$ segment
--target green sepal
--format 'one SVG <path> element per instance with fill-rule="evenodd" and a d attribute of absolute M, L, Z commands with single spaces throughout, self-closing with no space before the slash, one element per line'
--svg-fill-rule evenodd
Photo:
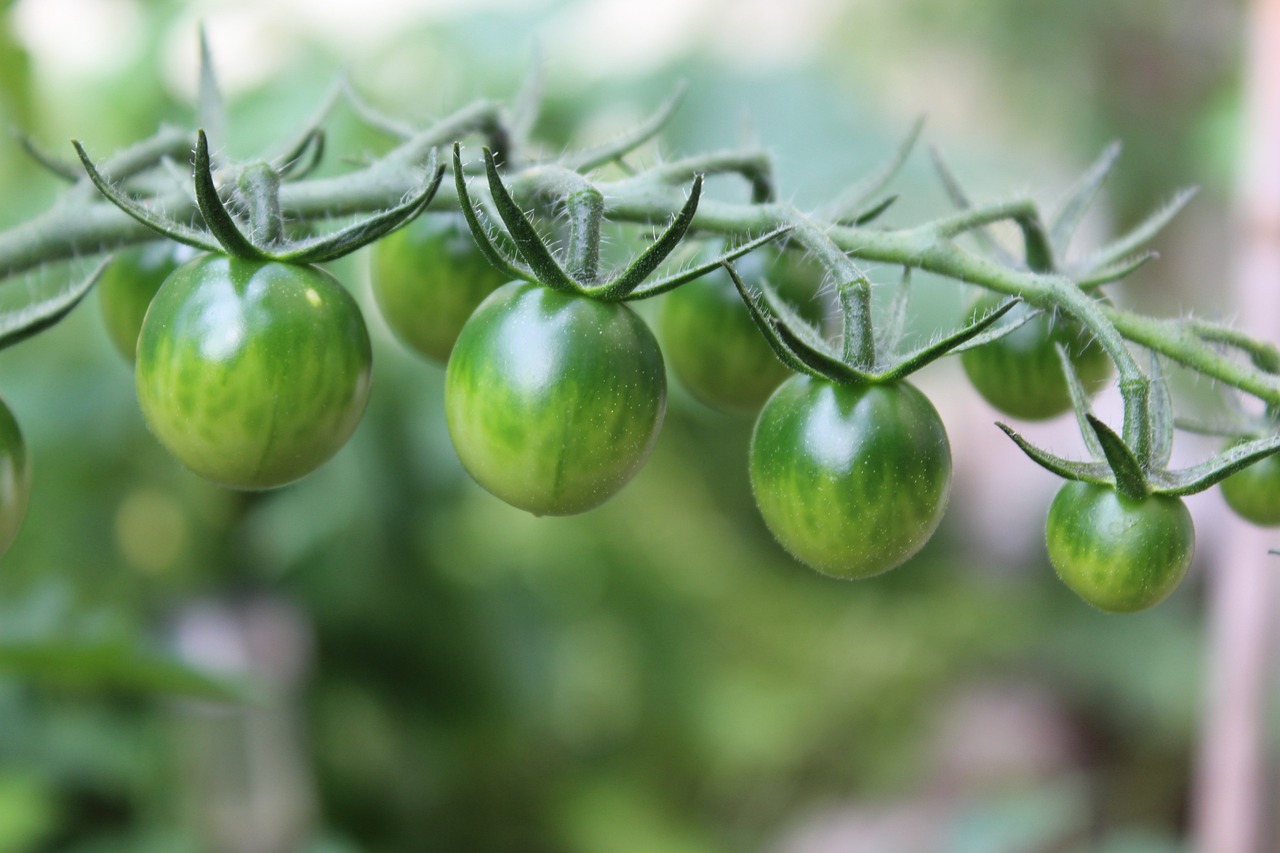
<path fill-rule="evenodd" d="M 780 340 L 798 359 L 818 374 L 833 382 L 841 384 L 862 384 L 880 381 L 884 378 L 864 372 L 832 355 L 824 347 L 820 349 L 812 346 L 781 319 L 776 319 L 774 323 Z M 807 323 L 798 328 L 808 328 Z"/>
<path fill-rule="evenodd" d="M 824 378 L 822 373 L 813 369 L 795 355 L 783 341 L 773 318 L 769 316 L 754 294 L 747 287 L 730 263 L 724 261 L 722 265 L 726 270 L 744 302 L 753 321 L 780 361 L 791 370 L 817 378 Z"/>
<path fill-rule="evenodd" d="M 17 143 L 28 156 L 47 171 L 59 178 L 73 183 L 79 180 L 82 176 L 74 164 L 59 157 L 41 147 L 30 135 L 16 128 L 12 128 L 11 133 Z"/>
<path fill-rule="evenodd" d="M 489 231 L 480 220 L 477 210 L 466 186 L 466 179 L 460 156 L 460 144 L 455 142 L 453 146 L 453 168 L 455 185 L 461 211 L 471 231 L 479 249 L 492 265 L 508 277 L 533 282 L 537 278 L 530 269 L 508 257 L 497 245 Z"/>
<path fill-rule="evenodd" d="M 861 227 L 869 224 L 880 217 L 884 213 L 901 197 L 897 193 L 887 197 L 878 203 L 857 214 L 852 220 L 851 224 L 855 227 Z"/>
<path fill-rule="evenodd" d="M 341 257 L 374 242 L 415 218 L 431 203 L 443 179 L 445 166 L 435 164 L 436 155 L 434 149 L 427 166 L 428 171 L 433 171 L 432 177 L 420 191 L 396 206 L 360 220 L 334 232 L 294 244 L 287 251 L 272 253 L 271 258 L 287 263 L 308 264 L 322 263 Z"/>
<path fill-rule="evenodd" d="M 688 85 L 681 81 L 665 102 L 647 120 L 615 140 L 568 155 L 560 159 L 561 165 L 573 171 L 583 172 L 592 170 L 610 162 L 616 161 L 657 135 L 670 122 L 683 100 Z"/>
<path fill-rule="evenodd" d="M 871 198 L 883 191 L 899 173 L 917 144 L 923 128 L 925 119 L 922 115 L 914 121 L 908 132 L 889 158 L 859 180 L 845 192 L 826 210 L 824 218 L 831 221 L 851 219 L 858 225 L 865 224 L 880 215 L 898 196 L 894 196 L 873 206 L 869 210 L 866 206 Z"/>
<path fill-rule="evenodd" d="M 206 252 L 222 252 L 218 242 L 205 233 L 173 221 L 153 212 L 116 188 L 100 174 L 79 142 L 73 139 L 73 145 L 91 181 L 101 194 L 132 218 L 163 236 Z"/>
<path fill-rule="evenodd" d="M 642 288 L 637 288 L 619 299 L 624 302 L 642 300 L 668 292 L 691 281 L 695 280 L 760 246 L 774 241 L 788 233 L 792 230 L 790 226 L 785 226 L 745 242 L 721 254 L 714 259 L 659 279 Z"/>
<path fill-rule="evenodd" d="M 1071 239 L 1074 235 L 1085 213 L 1092 204 L 1122 150 L 1119 142 L 1112 142 L 1079 178 L 1052 217 L 1050 223 L 1050 241 L 1058 255 L 1065 255 Z"/>
<path fill-rule="evenodd" d="M 325 146 L 325 132 L 319 128 L 312 128 L 301 137 L 296 145 L 272 161 L 272 166 L 281 179 L 300 180 L 310 175 L 322 162 Z"/>
<path fill-rule="evenodd" d="M 1124 235 L 1108 244 L 1090 256 L 1083 268 L 1090 271 L 1108 267 L 1133 253 L 1158 233 L 1197 193 L 1197 188 L 1192 187 L 1179 190 L 1169 201 Z"/>
<path fill-rule="evenodd" d="M 0 312 L 0 350 L 14 345 L 58 323 L 80 302 L 96 283 L 110 261 L 110 256 L 100 262 L 85 278 L 74 282 L 60 292 L 44 299 L 28 302 L 17 308 Z"/>
<path fill-rule="evenodd" d="M 1077 286 L 1084 290 L 1096 288 L 1125 278 L 1144 265 L 1159 256 L 1157 252 L 1147 251 L 1126 258 L 1107 266 L 1078 274 L 1069 271 L 1071 275 L 1075 277 Z"/>
<path fill-rule="evenodd" d="M 1151 351 L 1149 414 L 1151 435 L 1150 446 L 1150 459 L 1145 466 L 1148 470 L 1159 470 L 1166 467 L 1171 458 L 1175 431 L 1172 397 L 1157 352 Z"/>
<path fill-rule="evenodd" d="M 1103 462 L 1106 457 L 1102 446 L 1098 440 L 1089 422 L 1090 408 L 1089 399 L 1073 363 L 1065 347 L 1060 343 L 1055 346 L 1065 379 L 1080 433 L 1090 455 L 1096 462 Z"/>
<path fill-rule="evenodd" d="M 225 105 L 215 70 L 205 27 L 202 22 L 198 27 L 199 55 L 199 79 L 196 112 L 197 123 L 214 141 L 216 147 L 221 148 L 226 142 L 227 117 Z"/>
<path fill-rule="evenodd" d="M 560 265 L 527 216 L 510 194 L 499 175 L 493 152 L 488 146 L 483 146 L 483 152 L 488 182 L 495 206 L 515 244 L 516 250 L 540 283 L 555 290 L 577 293 L 583 292 L 583 285 L 572 278 Z"/>
<path fill-rule="evenodd" d="M 931 147 L 930 152 L 935 169 L 946 193 L 955 207 L 962 211 L 970 209 L 972 205 L 958 179 L 948 165 L 937 148 Z M 1005 250 L 991 235 L 986 227 L 976 227 L 968 230 L 986 254 L 1005 267 L 1016 267 L 1016 259 Z"/>
<path fill-rule="evenodd" d="M 417 131 L 410 123 L 391 118 L 380 111 L 366 100 L 351 86 L 350 81 L 346 80 L 343 87 L 343 94 L 349 106 L 358 119 L 370 128 L 393 138 L 403 140 L 411 139 Z"/>
<path fill-rule="evenodd" d="M 1054 254 L 1042 221 L 1039 215 L 1034 216 L 1019 218 L 1018 224 L 1023 232 L 1025 260 L 1027 267 L 1034 272 L 1052 272 L 1055 268 Z"/>
<path fill-rule="evenodd" d="M 1280 450 L 1280 435 L 1272 435 L 1237 444 L 1218 454 L 1202 464 L 1175 471 L 1158 472 L 1152 477 L 1153 485 L 1152 491 L 1158 494 L 1181 497 L 1204 491 L 1252 464 Z"/>
<path fill-rule="evenodd" d="M 1222 438 L 1231 438 L 1239 436 L 1241 429 L 1239 424 L 1227 423 L 1210 423 L 1178 416 L 1175 420 L 1175 427 L 1179 430 L 1199 435 Z"/>
<path fill-rule="evenodd" d="M 817 329 L 798 313 L 789 302 L 779 297 L 774 289 L 766 281 L 761 284 L 760 291 L 769 310 L 779 323 L 784 327 L 807 348 L 815 351 L 824 357 L 839 360 L 835 352 Z"/>
<path fill-rule="evenodd" d="M 238 258 L 253 260 L 265 260 L 269 258 L 268 254 L 253 243 L 241 231 L 219 195 L 212 173 L 207 136 L 203 130 L 198 131 L 194 173 L 197 204 L 205 223 L 221 246 L 221 251 Z"/>
<path fill-rule="evenodd" d="M 911 267 L 904 267 L 901 279 L 894 291 L 883 321 L 874 331 L 876 352 L 896 352 L 903 338 L 906 326 L 907 312 L 910 297 Z"/>
<path fill-rule="evenodd" d="M 619 275 L 605 284 L 589 288 L 584 291 L 589 296 L 607 301 L 619 301 L 635 290 L 670 254 L 680 243 L 692 224 L 701 195 L 703 179 L 700 175 L 695 177 L 689 196 L 676 216 L 659 237 L 646 249 Z"/>
<path fill-rule="evenodd" d="M 1033 309 L 1021 313 L 1018 317 L 1004 324 L 994 325 L 960 345 L 951 350 L 952 354 L 959 354 L 985 345 L 1003 338 L 1020 328 L 1043 313 L 1041 309 Z"/>
<path fill-rule="evenodd" d="M 1121 437 L 1101 420 L 1091 414 L 1086 414 L 1087 423 L 1096 437 L 1114 477 L 1114 484 L 1117 492 L 1127 497 L 1137 500 L 1144 498 L 1151 492 L 1146 474 L 1137 457 Z"/>
<path fill-rule="evenodd" d="M 512 103 L 507 122 L 511 139 L 517 148 L 524 148 L 540 115 L 545 95 L 545 63 L 539 46 L 535 41 L 528 70 Z"/>
<path fill-rule="evenodd" d="M 1001 421 L 995 424 L 1012 439 L 1015 443 L 1030 459 L 1056 475 L 1065 479 L 1101 485 L 1113 485 L 1111 468 L 1104 462 L 1085 463 L 1068 460 L 1037 447 L 1025 439 L 1009 426 Z"/>
<path fill-rule="evenodd" d="M 877 373 L 877 381 L 888 381 L 906 377 L 940 358 L 952 353 L 960 346 L 974 338 L 993 325 L 1021 300 L 1017 297 L 1011 297 L 986 315 L 965 327 L 924 346 L 899 359 L 890 368 Z"/>

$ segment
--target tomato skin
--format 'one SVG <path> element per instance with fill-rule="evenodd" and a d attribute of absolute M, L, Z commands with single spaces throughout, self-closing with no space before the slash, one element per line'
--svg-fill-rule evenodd
<path fill-rule="evenodd" d="M 502 286 L 483 302 L 464 326 L 448 362 L 445 383 L 446 422 L 455 448 L 465 469 L 480 485 L 509 504 L 539 515 L 568 515 L 595 508 L 621 489 L 640 469 L 654 446 L 665 412 L 666 384 L 662 355 L 649 328 L 630 308 L 548 289 L 538 284 L 516 281 Z"/>
<path fill-rule="evenodd" d="M 194 257 L 197 252 L 189 246 L 164 241 L 150 243 L 124 251 L 114 257 L 103 272 L 96 286 L 104 326 L 114 347 L 130 364 L 134 363 L 138 337 L 146 311 L 163 281 L 182 264 Z"/>
<path fill-rule="evenodd" d="M 1028 420 L 1045 420 L 1069 411 L 1072 406 L 1069 390 L 1056 349 L 1056 344 L 1064 344 L 1086 392 L 1092 394 L 1101 389 L 1111 375 L 1111 362 L 1104 349 L 1073 320 L 1062 316 L 1054 317 L 1042 313 L 1003 337 L 962 353 L 961 360 L 972 385 L 994 408 L 1010 416 Z M 971 321 L 989 313 L 1005 299 L 1001 294 L 986 293 L 977 300 L 969 312 Z M 1008 313 L 1008 320 L 1018 320 L 1033 308 L 1020 303 Z"/>
<path fill-rule="evenodd" d="M 1139 501 L 1124 497 L 1108 486 L 1072 481 L 1063 485 L 1052 502 L 1046 523 L 1046 539 L 1049 557 L 1060 579 L 1087 602 L 1106 612 L 1136 612 L 1153 606 L 1168 596 L 1184 578 L 1194 556 L 1195 536 L 1192 518 L 1181 498 L 1152 494 Z"/>
<path fill-rule="evenodd" d="M 381 314 L 396 338 L 409 349 L 441 364 L 445 363 L 463 325 L 477 306 L 491 292 L 506 282 L 506 277 L 481 254 L 463 218 L 450 214 L 425 214 L 374 244 L 371 274 L 372 291 Z"/>
<path fill-rule="evenodd" d="M 283 485 L 310 473 L 342 447 L 361 419 L 370 391 L 372 357 L 368 335 L 356 302 L 331 275 L 315 267 L 202 255 L 179 268 L 165 281 L 146 315 L 137 348 L 136 387 L 144 418 L 159 441 L 190 470 L 221 485 L 241 489 L 265 489 Z"/>
<path fill-rule="evenodd" d="M 1220 483 L 1222 494 L 1228 504 L 1237 515 L 1246 520 L 1263 527 L 1280 526 L 1280 458 L 1272 454 L 1235 473 Z"/>
<path fill-rule="evenodd" d="M 0 558 L 6 553 L 16 538 L 26 514 L 31 486 L 31 468 L 28 450 L 16 420 L 5 403 L 0 400 Z"/>
<path fill-rule="evenodd" d="M 665 359 L 681 385 L 703 404 L 718 410 L 742 414 L 758 412 L 767 398 L 793 372 L 782 364 L 756 326 L 728 274 L 718 269 L 665 295 L 658 323 Z M 817 297 L 822 278 L 819 270 L 801 268 L 782 253 L 758 250 L 738 261 L 737 270 L 747 285 L 752 285 L 764 275 L 770 259 L 776 259 L 768 272 L 782 296 L 792 303 L 802 317 L 818 324 L 823 320 L 824 303 Z"/>
<path fill-rule="evenodd" d="M 879 385 L 844 385 L 797 374 L 780 386 L 762 408 L 750 442 L 750 474 L 755 500 L 769 529 L 790 554 L 826 575 L 850 579 L 872 577 L 904 563 L 926 543 L 942 519 L 949 492 L 952 468 L 949 444 L 942 421 L 927 397 L 906 381 Z"/>

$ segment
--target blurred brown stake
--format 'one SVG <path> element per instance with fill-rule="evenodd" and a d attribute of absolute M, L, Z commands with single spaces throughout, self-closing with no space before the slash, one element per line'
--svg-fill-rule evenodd
<path fill-rule="evenodd" d="M 1265 843 L 1265 775 L 1267 710 L 1275 639 L 1271 628 L 1278 610 L 1280 559 L 1266 552 L 1280 545 L 1280 537 L 1230 517 L 1231 529 L 1222 531 L 1220 552 L 1212 556 L 1209 584 L 1207 699 L 1193 806 L 1194 849 L 1208 853 L 1254 853 L 1277 848 Z M 1270 341 L 1280 340 L 1280 0 L 1253 0 L 1245 19 L 1243 146 L 1236 179 L 1234 268 L 1237 316 L 1247 332 Z"/>

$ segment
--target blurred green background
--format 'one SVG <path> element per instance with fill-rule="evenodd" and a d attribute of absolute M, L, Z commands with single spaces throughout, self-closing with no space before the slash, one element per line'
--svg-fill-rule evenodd
<path fill-rule="evenodd" d="M 920 377 L 949 422 L 958 474 L 947 522 L 922 555 L 885 577 L 855 584 L 833 582 L 789 561 L 764 530 L 751 503 L 744 461 L 751 421 L 712 414 L 675 389 L 655 456 L 620 497 L 584 517 L 539 520 L 499 503 L 468 480 L 451 451 L 441 409 L 442 372 L 398 348 L 375 313 L 362 252 L 333 266 L 360 299 L 375 338 L 376 385 L 368 414 L 352 442 L 321 471 L 282 491 L 257 496 L 224 492 L 184 472 L 149 438 L 136 407 L 130 370 L 110 349 L 92 298 L 54 331 L 0 354 L 0 391 L 20 420 L 34 455 L 35 485 L 25 530 L 0 567 L 0 851 L 568 851 L 622 853 L 728 851 L 1175 851 L 1184 849 L 1190 765 L 1201 699 L 1202 623 L 1198 574 L 1154 612 L 1121 618 L 1099 615 L 1060 587 L 1046 561 L 1039 526 L 1055 483 L 1004 442 L 952 363 Z M 608 138 L 649 112 L 683 78 L 691 88 L 660 149 L 675 156 L 757 140 L 775 154 L 783 197 L 814 206 L 885 157 L 917 116 L 980 201 L 1028 191 L 1050 203 L 1110 139 L 1127 146 L 1092 231 L 1127 225 L 1186 183 L 1201 184 L 1201 197 L 1156 244 L 1165 256 L 1124 289 L 1121 297 L 1169 314 L 1213 305 L 1200 285 L 1224 269 L 1224 210 L 1236 145 L 1240 11 L 1235 3 L 902 0 L 891 4 L 826 0 L 361 3 L 20 0 L 0 15 L 0 119 L 59 151 L 72 136 L 103 153 L 148 134 L 162 119 L 190 123 L 197 20 L 205 21 L 232 106 L 231 156 L 250 156 L 306 120 L 339 70 L 383 110 L 423 121 L 480 96 L 509 98 L 539 42 L 550 92 L 539 135 L 549 149 Z M 0 145 L 0 226 L 44 208 L 59 188 L 9 143 Z M 910 224 L 948 209 L 923 151 L 903 175 L 890 224 Z M 967 295 L 954 283 L 922 281 L 915 323 L 926 336 L 958 318 Z M 388 144 L 339 108 L 330 127 L 331 167 Z M 1219 505 L 1212 495 L 1193 503 L 1205 542 Z M 1071 424 L 1030 429 L 1072 449 Z"/>

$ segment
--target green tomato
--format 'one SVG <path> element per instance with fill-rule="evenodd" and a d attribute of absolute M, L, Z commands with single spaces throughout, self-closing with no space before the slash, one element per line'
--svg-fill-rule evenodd
<path fill-rule="evenodd" d="M 1064 484 L 1052 502 L 1046 524 L 1046 541 L 1050 559 L 1060 579 L 1085 601 L 1107 612 L 1135 612 L 1151 607 L 1166 598 L 1183 579 L 1192 561 L 1195 539 L 1192 518 L 1181 498 L 1153 494 L 1137 501 L 1124 496 L 1108 486 L 1074 481 Z"/>
<path fill-rule="evenodd" d="M 465 469 L 480 485 L 509 504 L 539 515 L 568 515 L 595 508 L 621 489 L 642 467 L 654 446 L 665 412 L 666 383 L 662 355 L 649 328 L 629 307 L 547 289 L 537 283 L 511 282 L 498 289 L 481 304 L 463 328 L 448 362 L 445 383 L 445 418 L 455 448 Z"/>
<path fill-rule="evenodd" d="M 382 315 L 396 338 L 412 350 L 441 364 L 445 363 L 463 325 L 482 300 L 506 281 L 501 271 L 492 266 L 480 251 L 462 217 L 451 214 L 425 214 L 374 244 L 371 277 L 373 295 Z"/>
<path fill-rule="evenodd" d="M 17 422 L 8 407 L 0 400 L 0 557 L 6 553 L 15 540 L 26 514 L 31 484 L 29 455 Z"/>
<path fill-rule="evenodd" d="M 927 542 L 944 514 L 951 480 L 951 456 L 946 432 L 937 411 L 923 394 L 905 381 L 878 385 L 845 385 L 798 374 L 787 381 L 766 401 L 756 424 L 750 445 L 750 475 L 755 499 L 767 526 L 787 552 L 826 575 L 851 579 L 874 576 L 902 564 Z"/>
<path fill-rule="evenodd" d="M 1111 361 L 1100 344 L 1069 318 L 1041 313 L 1003 337 L 962 353 L 961 361 L 973 386 L 993 407 L 1010 416 L 1030 420 L 1049 419 L 1072 409 L 1070 393 L 1056 348 L 1059 343 L 1065 347 L 1086 392 L 1092 395 L 1104 386 L 1111 373 Z M 986 315 L 1003 301 L 1003 295 L 988 293 L 977 299 L 970 312 L 970 320 Z M 1034 308 L 1020 303 L 1009 312 L 1007 319 L 1016 322 Z"/>
<path fill-rule="evenodd" d="M 698 400 L 713 408 L 730 412 L 749 413 L 758 411 L 766 399 L 792 373 L 778 358 L 756 326 L 727 272 L 719 269 L 679 288 L 664 297 L 659 324 L 664 353 L 675 377 Z M 750 285 L 764 276 L 767 262 L 774 260 L 767 274 L 781 296 L 794 305 L 802 317 L 820 325 L 826 307 L 818 296 L 822 272 L 814 265 L 800 266 L 785 253 L 758 249 L 735 264 L 742 279 Z"/>
<path fill-rule="evenodd" d="M 1222 481 L 1220 485 L 1223 496 L 1228 504 L 1241 518 L 1263 527 L 1280 526 L 1280 456 L 1273 454 L 1252 464 Z"/>
<path fill-rule="evenodd" d="M 105 328 L 114 347 L 130 364 L 134 362 L 138 337 L 146 311 L 164 280 L 181 265 L 195 256 L 196 250 L 188 246 L 167 241 L 158 241 L 123 251 L 112 259 L 97 283 L 99 306 Z"/>
<path fill-rule="evenodd" d="M 368 398 L 371 379 L 371 346 L 356 302 L 332 276 L 316 267 L 203 255 L 180 267 L 161 285 L 144 320 L 137 348 L 136 388 L 144 419 L 157 438 L 177 459 L 200 476 L 236 489 L 267 489 L 286 484 L 314 470 L 340 449 L 359 423 Z"/>

